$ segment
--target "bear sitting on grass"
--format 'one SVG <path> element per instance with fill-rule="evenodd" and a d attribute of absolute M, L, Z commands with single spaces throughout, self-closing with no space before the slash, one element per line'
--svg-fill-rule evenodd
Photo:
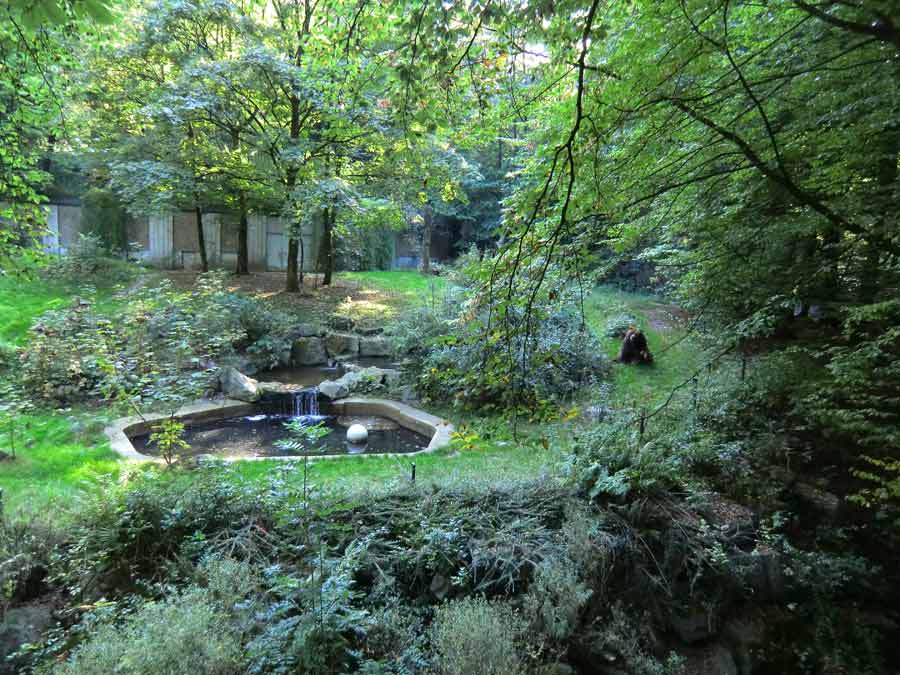
<path fill-rule="evenodd" d="M 643 332 L 633 327 L 626 331 L 617 360 L 623 363 L 634 363 L 648 365 L 653 363 L 653 357 L 649 350 L 648 344 L 645 336 Z"/>

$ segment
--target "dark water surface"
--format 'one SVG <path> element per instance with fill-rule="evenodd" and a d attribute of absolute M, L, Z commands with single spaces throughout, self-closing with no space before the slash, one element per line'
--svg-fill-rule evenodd
<path fill-rule="evenodd" d="M 368 443 L 364 446 L 353 446 L 346 441 L 346 427 L 339 425 L 335 417 L 311 417 L 301 418 L 312 424 L 322 421 L 331 432 L 322 438 L 308 451 L 287 451 L 276 446 L 276 441 L 291 437 L 284 424 L 294 418 L 284 415 L 258 415 L 254 416 L 234 417 L 195 423 L 186 428 L 184 440 L 192 447 L 178 454 L 185 456 L 209 454 L 225 457 L 258 457 L 262 456 L 355 454 L 378 453 L 408 453 L 424 449 L 431 439 L 403 427 L 386 430 L 369 429 Z M 149 444 L 149 433 L 130 437 L 134 448 L 139 452 L 150 455 L 158 454 L 157 446 Z"/>

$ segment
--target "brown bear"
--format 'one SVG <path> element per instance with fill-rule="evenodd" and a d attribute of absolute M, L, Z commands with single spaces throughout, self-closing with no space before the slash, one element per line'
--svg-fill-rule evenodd
<path fill-rule="evenodd" d="M 648 365 L 653 363 L 653 357 L 649 350 L 648 344 L 645 335 L 638 329 L 631 327 L 626 331 L 617 360 L 623 363 L 635 363 Z"/>

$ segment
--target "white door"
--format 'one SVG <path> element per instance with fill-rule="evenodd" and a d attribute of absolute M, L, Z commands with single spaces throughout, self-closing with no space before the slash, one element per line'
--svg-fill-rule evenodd
<path fill-rule="evenodd" d="M 287 240 L 283 234 L 268 232 L 266 240 L 266 257 L 267 269 L 271 271 L 282 271 L 286 270 L 287 264 Z"/>

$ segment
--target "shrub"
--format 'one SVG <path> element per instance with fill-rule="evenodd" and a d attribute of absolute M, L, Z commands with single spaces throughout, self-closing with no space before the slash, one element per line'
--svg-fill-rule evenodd
<path fill-rule="evenodd" d="M 36 514 L 19 514 L 14 521 L 0 513 L 0 622 L 1 624 L 6 610 L 13 602 L 26 600 L 38 596 L 44 589 L 44 581 L 50 567 L 50 561 L 53 550 L 62 538 L 62 533 L 42 522 Z"/>
<path fill-rule="evenodd" d="M 523 608 L 531 623 L 532 630 L 543 635 L 552 642 L 562 643 L 569 639 L 578 627 L 582 609 L 592 594 L 591 590 L 579 580 L 572 561 L 566 558 L 555 557 L 543 560 L 537 566 L 531 586 L 523 601 Z"/>
<path fill-rule="evenodd" d="M 210 598 L 206 592 L 195 589 L 163 601 L 147 601 L 121 625 L 110 623 L 102 624 L 86 643 L 79 646 L 68 660 L 53 668 L 52 672 L 57 675 L 117 674 L 150 673 L 161 675 L 189 672 L 201 675 L 224 675 L 243 672 L 240 640 L 234 636 L 227 616 Z"/>
<path fill-rule="evenodd" d="M 514 675 L 525 672 L 525 664 L 522 655 L 522 642 L 526 627 L 521 618 L 509 607 L 500 603 L 490 603 L 482 598 L 469 598 L 449 603 L 437 608 L 431 631 L 431 639 L 436 661 L 436 671 L 443 675 Z"/>
<path fill-rule="evenodd" d="M 559 403 L 573 397 L 580 388 L 591 384 L 606 373 L 607 363 L 595 338 L 587 329 L 572 305 L 546 307 L 533 322 L 533 334 L 529 336 L 505 336 L 497 331 L 488 331 L 486 314 L 482 313 L 467 320 L 461 317 L 452 324 L 451 333 L 433 338 L 427 356 L 422 360 L 418 386 L 424 397 L 435 400 L 448 400 L 458 407 L 483 411 L 508 411 L 519 408 L 540 419 L 552 418 L 559 415 Z"/>
<path fill-rule="evenodd" d="M 612 423 L 599 426 L 589 431 L 579 438 L 569 460 L 569 468 L 579 486 L 593 499 L 601 496 L 608 499 L 621 500 L 629 495 L 668 491 L 677 488 L 688 479 L 688 471 L 682 456 L 682 449 L 674 447 L 678 439 L 671 433 L 664 433 L 652 439 L 641 439 L 630 418 L 624 416 Z"/>
<path fill-rule="evenodd" d="M 100 235 L 92 233 L 79 233 L 77 238 L 70 246 L 66 254 L 54 258 L 45 270 L 45 275 L 77 283 L 84 283 L 93 280 L 104 285 L 109 285 L 129 280 L 137 274 L 139 267 L 120 258 L 115 258 Z"/>
<path fill-rule="evenodd" d="M 212 385 L 214 366 L 244 351 L 255 368 L 268 368 L 284 363 L 290 354 L 289 322 L 282 314 L 268 310 L 259 301 L 226 292 L 224 272 L 215 272 L 199 277 L 195 291 L 188 293 L 174 291 L 167 281 L 154 288 L 137 289 L 127 295 L 115 318 L 108 316 L 89 301 L 79 300 L 67 309 L 44 313 L 32 330 L 31 341 L 24 351 L 21 371 L 24 384 L 39 398 L 54 405 L 91 399 L 127 399 L 142 408 L 163 405 L 174 410 L 181 400 L 197 398 Z"/>

